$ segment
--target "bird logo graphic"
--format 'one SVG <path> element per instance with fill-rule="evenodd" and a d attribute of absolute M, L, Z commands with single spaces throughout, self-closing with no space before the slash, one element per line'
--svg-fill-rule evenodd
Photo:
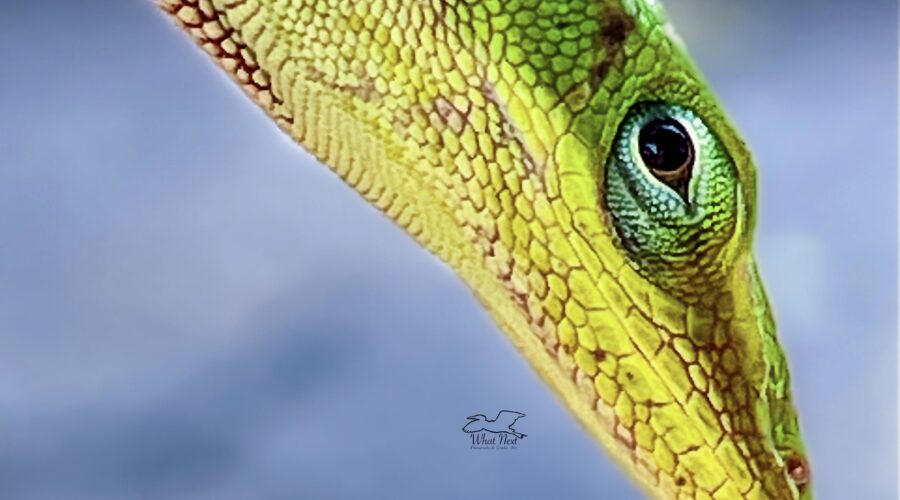
<path fill-rule="evenodd" d="M 462 429 L 465 432 L 470 434 L 484 431 L 499 434 L 508 434 L 518 438 L 523 438 L 527 435 L 514 430 L 513 426 L 520 418 L 527 416 L 523 413 L 514 411 L 501 410 L 494 419 L 488 419 L 484 414 L 478 414 L 467 417 L 469 421 Z"/>

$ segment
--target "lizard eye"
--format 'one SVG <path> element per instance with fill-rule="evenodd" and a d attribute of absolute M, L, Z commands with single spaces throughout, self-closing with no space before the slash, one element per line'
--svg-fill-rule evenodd
<path fill-rule="evenodd" d="M 684 181 L 689 180 L 694 160 L 694 148 L 693 141 L 685 127 L 680 121 L 672 118 L 654 118 L 644 125 L 640 130 L 638 138 L 639 154 L 645 165 L 656 178 L 678 191 L 684 191 Z"/>
<path fill-rule="evenodd" d="M 717 163 L 724 154 L 718 142 L 700 118 L 692 110 L 671 104 L 658 102 L 646 102 L 635 105 L 622 121 L 617 139 L 613 146 L 612 175 L 620 174 L 628 189 L 636 194 L 640 205 L 673 216 L 677 213 L 687 214 L 703 194 L 703 169 L 708 170 L 710 162 Z"/>
<path fill-rule="evenodd" d="M 690 185 L 696 157 L 695 142 L 696 131 L 692 123 L 693 115 L 689 111 L 674 107 L 664 108 L 647 105 L 638 107 L 625 122 L 627 133 L 622 135 L 620 140 L 628 143 L 631 158 L 634 163 L 677 194 L 685 204 L 690 204 Z"/>
<path fill-rule="evenodd" d="M 647 101 L 634 104 L 620 122 L 617 135 L 612 144 L 605 171 L 605 203 L 620 241 L 641 267 L 661 280 L 681 283 L 684 278 L 677 273 L 690 268 L 692 273 L 715 272 L 711 256 L 733 236 L 739 208 L 740 184 L 735 164 L 729 152 L 699 114 L 690 108 L 669 102 Z"/>

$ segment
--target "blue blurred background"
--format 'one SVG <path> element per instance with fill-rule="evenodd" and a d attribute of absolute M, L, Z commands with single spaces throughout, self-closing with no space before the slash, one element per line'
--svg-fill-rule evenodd
<path fill-rule="evenodd" d="M 284 136 L 198 51 L 144 0 L 4 0 L 0 6 L 0 466 L 0 499 L 55 499 L 638 498 L 638 493 L 538 380 L 455 276 Z M 697 60 L 756 153 L 762 182 L 757 250 L 792 368 L 819 498 L 893 499 L 897 492 L 897 155 L 897 9 L 893 1 L 670 0 L 667 7 Z M 471 451 L 461 430 L 467 416 L 503 408 L 528 413 L 516 428 L 530 435 L 515 452 Z"/>

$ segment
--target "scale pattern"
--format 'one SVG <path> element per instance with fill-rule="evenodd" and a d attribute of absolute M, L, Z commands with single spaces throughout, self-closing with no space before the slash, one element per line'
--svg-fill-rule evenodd
<path fill-rule="evenodd" d="M 639 94 L 651 97 L 705 95 L 702 84 L 672 38 L 662 10 L 652 2 L 500 0 L 160 0 L 160 4 L 290 136 L 332 168 L 343 180 L 461 274 L 513 342 L 586 427 L 649 492 L 664 498 L 795 498 L 797 491 L 770 429 L 777 400 L 789 405 L 786 368 L 775 340 L 763 295 L 744 291 L 757 281 L 749 255 L 737 256 L 728 283 L 713 293 L 682 290 L 676 295 L 655 284 L 622 251 L 603 203 L 602 170 L 618 121 Z M 797 425 L 792 411 L 785 410 L 786 431 Z"/>

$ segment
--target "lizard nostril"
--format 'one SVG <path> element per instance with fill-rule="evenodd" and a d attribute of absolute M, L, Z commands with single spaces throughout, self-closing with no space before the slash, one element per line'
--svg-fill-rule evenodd
<path fill-rule="evenodd" d="M 807 460 L 803 455 L 796 454 L 787 458 L 785 465 L 788 474 L 801 491 L 809 482 L 810 478 L 810 472 Z"/>

